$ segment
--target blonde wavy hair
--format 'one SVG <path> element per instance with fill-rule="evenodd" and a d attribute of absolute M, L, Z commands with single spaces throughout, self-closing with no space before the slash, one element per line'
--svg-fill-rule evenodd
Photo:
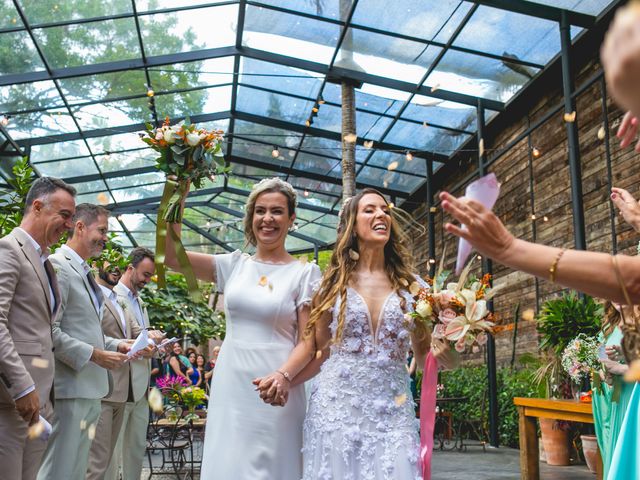
<path fill-rule="evenodd" d="M 359 204 L 362 198 L 368 194 L 374 194 L 379 196 L 388 204 L 383 194 L 373 188 L 367 188 L 345 202 L 341 211 L 336 242 L 330 261 L 319 288 L 312 300 L 312 310 L 304 332 L 305 337 L 309 338 L 313 334 L 315 327 L 326 312 L 330 311 L 335 304 L 338 297 L 341 299 L 336 333 L 332 343 L 337 344 L 341 343 L 344 326 L 347 289 L 351 276 L 357 266 L 357 260 L 352 260 L 348 250 L 358 251 L 358 243 L 355 231 Z M 399 294 L 401 289 L 407 289 L 408 285 L 414 281 L 414 269 L 412 257 L 408 248 L 409 242 L 408 236 L 401 226 L 404 217 L 400 214 L 401 210 L 394 207 L 391 211 L 391 225 L 390 238 L 384 248 L 385 271 L 392 284 L 394 290 Z M 405 299 L 401 296 L 401 307 L 406 311 Z"/>
<path fill-rule="evenodd" d="M 245 215 L 243 219 L 244 234 L 247 243 L 256 246 L 257 242 L 252 223 L 255 210 L 255 205 L 258 197 L 264 193 L 271 193 L 275 192 L 283 194 L 287 199 L 288 213 L 289 217 L 294 216 L 297 203 L 297 193 L 291 184 L 276 177 L 264 179 L 254 185 L 251 192 L 248 197 L 245 210 Z"/>

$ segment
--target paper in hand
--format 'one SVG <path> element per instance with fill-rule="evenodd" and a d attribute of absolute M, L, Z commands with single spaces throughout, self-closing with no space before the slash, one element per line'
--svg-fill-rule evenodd
<path fill-rule="evenodd" d="M 134 357 L 137 353 L 146 348 L 151 344 L 152 346 L 153 342 L 148 338 L 148 333 L 146 329 L 143 329 L 133 343 L 129 352 L 127 352 L 127 356 L 130 358 Z"/>
<path fill-rule="evenodd" d="M 180 339 L 176 337 L 175 337 L 168 339 L 166 338 L 159 344 L 157 346 L 158 349 L 162 348 L 168 345 L 179 341 Z"/>
<path fill-rule="evenodd" d="M 464 198 L 472 199 L 480 203 L 486 208 L 490 210 L 492 209 L 499 195 L 500 185 L 494 173 L 490 173 L 469 184 L 466 189 Z M 473 247 L 464 239 L 460 238 L 458 248 L 456 266 L 456 275 L 460 274 L 464 267 L 467 259 Z M 467 227 L 463 226 L 464 230 Z"/>
<path fill-rule="evenodd" d="M 605 345 L 601 345 L 598 349 L 598 358 L 601 359 L 608 359 L 608 356 L 606 352 L 606 348 Z"/>

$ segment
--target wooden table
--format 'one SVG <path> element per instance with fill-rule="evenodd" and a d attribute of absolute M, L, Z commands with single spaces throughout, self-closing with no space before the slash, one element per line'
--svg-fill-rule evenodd
<path fill-rule="evenodd" d="M 537 423 L 536 418 L 546 418 L 587 423 L 594 423 L 591 403 L 579 402 L 574 400 L 531 398 L 515 397 L 513 401 L 519 411 L 519 435 L 521 480 L 539 480 L 539 450 L 537 432 Z M 596 467 L 598 480 L 602 480 L 602 460 L 598 451 L 598 459 Z"/>

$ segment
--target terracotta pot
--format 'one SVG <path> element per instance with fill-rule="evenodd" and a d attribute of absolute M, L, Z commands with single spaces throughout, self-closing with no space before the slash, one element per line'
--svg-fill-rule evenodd
<path fill-rule="evenodd" d="M 594 435 L 581 435 L 582 447 L 586 462 L 589 469 L 592 473 L 596 473 L 596 468 L 598 452 L 597 437 Z"/>
<path fill-rule="evenodd" d="M 547 464 L 557 466 L 568 466 L 570 462 L 568 431 L 557 428 L 555 419 L 539 418 L 542 437 L 542 441 L 547 459 Z"/>

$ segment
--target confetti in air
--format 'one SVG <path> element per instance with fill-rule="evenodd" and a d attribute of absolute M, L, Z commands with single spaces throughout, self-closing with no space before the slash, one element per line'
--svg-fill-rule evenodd
<path fill-rule="evenodd" d="M 532 309 L 527 309 L 523 311 L 522 315 L 522 319 L 525 321 L 533 321 L 535 316 L 534 310 Z"/>
<path fill-rule="evenodd" d="M 45 359 L 39 358 L 33 358 L 31 362 L 31 363 L 34 368 L 47 369 L 49 365 L 49 361 Z"/>
<path fill-rule="evenodd" d="M 344 141 L 348 143 L 355 143 L 357 139 L 357 135 L 353 133 L 349 133 L 344 136 Z"/>
<path fill-rule="evenodd" d="M 572 123 L 575 122 L 576 116 L 576 112 L 574 111 L 570 113 L 565 113 L 563 119 L 564 117 L 564 121 L 568 123 Z"/>
<path fill-rule="evenodd" d="M 600 127 L 600 128 L 597 133 L 597 138 L 601 141 L 605 139 L 606 134 L 605 129 L 604 127 Z"/>
<path fill-rule="evenodd" d="M 402 406 L 407 400 L 407 396 L 406 394 L 402 394 L 397 396 L 396 396 L 394 400 L 396 405 L 398 406 Z"/>

